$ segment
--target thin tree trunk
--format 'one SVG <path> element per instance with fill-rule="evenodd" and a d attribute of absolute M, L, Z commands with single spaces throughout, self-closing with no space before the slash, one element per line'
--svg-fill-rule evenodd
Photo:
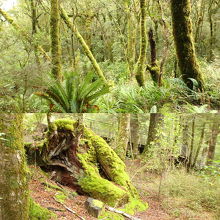
<path fill-rule="evenodd" d="M 189 158 L 187 166 L 187 172 L 189 172 L 189 171 L 192 167 L 193 154 L 194 148 L 195 131 L 195 121 L 196 117 L 197 116 L 193 115 L 192 122 L 191 138 L 190 148 L 189 157 Z"/>
<path fill-rule="evenodd" d="M 0 114 L 0 158 L 1 156 L 0 165 L 0 219 L 5 220 L 28 220 L 29 202 L 28 184 L 27 181 L 27 169 L 25 159 L 25 154 L 23 144 L 22 116 L 21 114 Z"/>
<path fill-rule="evenodd" d="M 194 159 L 194 161 L 192 165 L 192 168 L 194 168 L 197 162 L 200 151 L 202 147 L 205 133 L 205 127 L 206 123 L 204 122 L 202 126 L 202 129 L 200 138 L 199 145 L 198 145 Z"/>
<path fill-rule="evenodd" d="M 184 81 L 190 89 L 194 89 L 194 85 L 191 79 L 195 79 L 197 81 L 199 90 L 203 90 L 204 86 L 204 82 L 202 74 L 200 70 L 199 65 L 196 58 L 195 49 L 192 34 L 192 24 L 190 16 L 191 8 L 190 0 L 171 0 L 172 23 L 173 27 L 173 32 L 175 44 L 179 67 Z"/>

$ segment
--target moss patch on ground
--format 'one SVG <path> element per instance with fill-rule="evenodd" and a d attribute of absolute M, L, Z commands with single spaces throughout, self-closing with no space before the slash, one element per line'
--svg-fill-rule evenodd
<path fill-rule="evenodd" d="M 56 219 L 56 215 L 47 209 L 42 207 L 38 204 L 31 198 L 30 198 L 29 215 L 29 219 L 32 220 L 45 220 Z"/>

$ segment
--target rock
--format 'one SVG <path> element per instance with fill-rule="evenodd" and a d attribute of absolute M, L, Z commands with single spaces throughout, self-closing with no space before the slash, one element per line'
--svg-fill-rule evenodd
<path fill-rule="evenodd" d="M 92 198 L 89 197 L 86 201 L 85 204 L 85 206 L 90 215 L 92 215 L 94 217 L 98 218 L 101 214 L 104 208 L 104 203 L 98 200 L 96 200 Z"/>

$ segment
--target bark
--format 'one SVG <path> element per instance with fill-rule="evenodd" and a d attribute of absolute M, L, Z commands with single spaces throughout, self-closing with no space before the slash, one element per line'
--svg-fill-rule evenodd
<path fill-rule="evenodd" d="M 117 142 L 117 148 L 115 150 L 119 157 L 124 161 L 126 157 L 127 149 L 128 144 L 130 135 L 130 114 L 119 114 L 119 126 Z"/>
<path fill-rule="evenodd" d="M 144 86 L 144 75 L 146 67 L 146 55 L 147 43 L 146 26 L 146 0 L 140 0 L 141 17 L 140 38 L 141 36 L 140 48 L 139 57 L 138 61 L 134 70 L 136 77 L 137 83 L 138 81 L 139 86 Z"/>
<path fill-rule="evenodd" d="M 198 89 L 203 91 L 204 86 L 204 82 L 203 78 L 198 62 L 196 58 L 195 49 L 192 34 L 192 24 L 190 16 L 191 9 L 190 0 L 171 0 L 172 23 L 173 27 L 173 32 L 175 44 L 176 51 L 178 62 L 182 77 L 187 86 L 192 90 L 194 86 L 191 79 L 195 79 L 198 83 Z"/>
<path fill-rule="evenodd" d="M 207 159 L 207 165 L 211 164 L 213 160 L 214 160 L 216 147 L 217 141 L 218 136 L 220 132 L 220 124 L 217 122 L 213 122 L 211 133 L 211 137 L 210 137 L 208 150 Z"/>
<path fill-rule="evenodd" d="M 0 219 L 5 220 L 28 220 L 29 202 L 28 196 L 27 169 L 25 161 L 25 154 L 23 146 L 22 118 L 22 114 L 0 114 L 0 134 L 1 132 L 0 141 L 0 158 L 1 156 L 0 165 Z"/>
<path fill-rule="evenodd" d="M 60 80 L 62 79 L 61 68 L 61 51 L 60 32 L 60 25 L 59 0 L 51 0 L 51 15 L 50 19 L 51 35 L 51 51 L 52 65 L 52 69 L 51 71 L 53 75 L 56 79 Z"/>
<path fill-rule="evenodd" d="M 31 44 L 33 43 L 32 38 L 24 31 L 22 29 L 7 13 L 0 8 L 0 13 L 14 28 L 16 30 L 20 33 L 21 36 Z M 43 55 L 46 59 L 47 61 L 51 61 L 51 59 L 42 47 L 38 45 L 36 45 L 38 49 Z"/>
<path fill-rule="evenodd" d="M 147 142 L 146 146 L 144 150 L 144 152 L 145 154 L 152 145 L 153 143 L 154 145 L 157 140 L 158 140 L 159 136 L 159 129 L 162 125 L 163 124 L 163 120 L 164 116 L 162 114 L 158 113 L 151 113 L 150 116 L 150 122 L 148 131 L 148 135 Z"/>
<path fill-rule="evenodd" d="M 110 86 L 111 86 L 109 82 L 107 82 L 107 81 L 102 70 L 92 53 L 81 34 L 79 32 L 77 28 L 74 23 L 71 22 L 65 10 L 61 7 L 60 10 L 61 16 L 64 21 L 69 29 L 75 34 L 77 39 L 78 39 L 80 43 L 83 48 L 86 55 L 88 57 L 92 64 L 98 76 L 102 79 L 104 83 Z"/>
<path fill-rule="evenodd" d="M 94 134 L 90 129 L 86 128 L 78 123 L 67 119 L 60 119 L 53 122 L 53 130 L 47 134 L 43 142 L 43 146 L 39 146 L 40 157 L 42 158 L 43 162 L 41 166 L 48 170 L 55 171 L 54 177 L 56 181 L 75 189 L 80 193 L 86 194 L 94 198 L 99 199 L 108 204 L 116 206 L 127 203 L 130 198 L 135 198 L 137 195 L 136 190 L 131 183 L 130 179 L 125 170 L 125 165 L 110 146 L 100 137 Z"/>

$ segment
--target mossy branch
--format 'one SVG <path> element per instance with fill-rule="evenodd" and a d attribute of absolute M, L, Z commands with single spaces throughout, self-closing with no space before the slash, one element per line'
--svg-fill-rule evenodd
<path fill-rule="evenodd" d="M 76 36 L 84 50 L 87 57 L 88 57 L 92 64 L 98 76 L 102 79 L 104 83 L 110 86 L 111 86 L 107 80 L 106 79 L 101 68 L 97 62 L 91 51 L 88 46 L 81 34 L 79 32 L 76 26 L 70 20 L 65 10 L 61 7 L 60 6 L 60 11 L 62 19 L 63 19 L 67 26 Z"/>
<path fill-rule="evenodd" d="M 18 31 L 22 37 L 26 40 L 31 44 L 33 43 L 33 41 L 31 37 L 24 31 L 21 28 L 14 20 L 14 19 L 9 16 L 5 11 L 0 8 L 0 13 L 5 19 L 7 21 L 14 27 L 14 29 Z M 37 48 L 42 54 L 46 59 L 46 60 L 51 62 L 51 58 L 50 57 L 42 47 L 38 45 L 37 44 L 36 46 L 34 42 L 34 47 L 35 45 Z"/>

